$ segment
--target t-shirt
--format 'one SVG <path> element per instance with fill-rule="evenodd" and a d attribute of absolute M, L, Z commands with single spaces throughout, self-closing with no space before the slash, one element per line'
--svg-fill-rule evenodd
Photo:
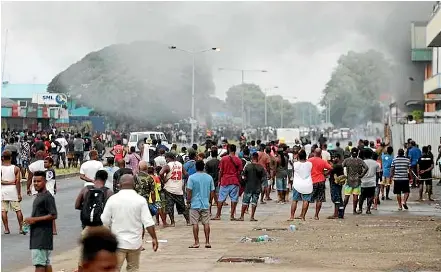
<path fill-rule="evenodd" d="M 55 193 L 56 181 L 56 177 L 55 170 L 53 169 L 49 169 L 47 170 L 46 171 L 46 188 L 54 197 Z"/>
<path fill-rule="evenodd" d="M 326 179 L 324 175 L 324 170 L 332 170 L 332 166 L 326 161 L 318 157 L 313 157 L 307 160 L 312 163 L 312 168 L 311 172 L 312 182 L 315 183 L 324 182 Z M 295 172 L 295 167 L 294 170 Z"/>
<path fill-rule="evenodd" d="M 381 162 L 383 170 L 383 177 L 388 178 L 390 178 L 391 174 L 391 169 L 393 158 L 391 155 L 387 154 L 382 154 L 381 158 Z"/>
<path fill-rule="evenodd" d="M 154 159 L 155 166 L 163 167 L 164 166 L 167 164 L 166 160 L 164 156 L 159 156 L 155 158 Z"/>
<path fill-rule="evenodd" d="M 214 184 L 213 180 L 211 176 L 205 173 L 197 172 L 190 176 L 186 187 L 192 191 L 191 205 L 191 209 L 207 209 L 210 207 L 209 203 L 210 197 L 210 193 L 215 190 Z"/>
<path fill-rule="evenodd" d="M 364 160 L 364 161 L 368 167 L 368 170 L 366 174 L 362 177 L 361 182 L 361 187 L 365 188 L 368 187 L 375 187 L 376 185 L 376 180 L 377 172 L 379 172 L 379 166 L 377 162 L 371 159 L 366 159 L 368 160 Z"/>
<path fill-rule="evenodd" d="M 261 190 L 263 179 L 265 176 L 265 170 L 261 165 L 254 163 L 248 163 L 244 169 L 243 171 L 243 175 L 246 181 L 245 190 L 246 193 L 259 193 Z"/>
<path fill-rule="evenodd" d="M 234 185 L 240 185 L 239 180 L 239 173 L 241 173 L 243 169 L 242 166 L 242 161 L 236 156 L 232 156 L 228 155 L 223 157 L 222 158 L 219 165 L 220 172 L 221 170 L 222 172 L 221 183 L 221 186 Z"/>
<path fill-rule="evenodd" d="M 184 168 L 188 174 L 190 176 L 194 174 L 195 172 L 196 174 L 196 162 L 194 160 L 190 160 L 190 161 L 185 162 L 183 168 L 184 166 Z"/>
<path fill-rule="evenodd" d="M 409 159 L 405 157 L 396 157 L 392 162 L 392 167 L 394 167 L 394 178 L 393 176 L 394 181 L 405 181 L 409 180 L 408 172 L 408 168 L 409 168 L 411 164 Z"/>
<path fill-rule="evenodd" d="M 294 162 L 294 164 L 293 187 L 296 191 L 302 194 L 308 194 L 312 193 L 313 189 L 313 182 L 311 174 L 312 173 L 313 165 L 310 161 L 303 162 L 297 161 L 298 162 Z"/>
<path fill-rule="evenodd" d="M 219 182 L 219 166 L 220 160 L 216 158 L 211 158 L 213 159 L 208 160 L 205 166 L 205 169 L 206 173 L 210 175 L 213 179 L 215 187 L 217 187 Z"/>
<path fill-rule="evenodd" d="M 326 150 L 323 150 L 322 153 L 322 159 L 326 161 L 331 161 L 331 157 L 330 153 Z"/>
<path fill-rule="evenodd" d="M 44 166 L 44 160 L 38 160 L 30 164 L 28 168 L 31 173 L 35 173 L 37 171 L 46 171 L 46 168 Z M 33 195 L 37 194 L 37 192 L 34 187 L 32 182 L 31 186 L 31 190 L 32 194 Z"/>
<path fill-rule="evenodd" d="M 423 154 L 418 161 L 419 169 L 420 171 L 429 169 L 434 163 L 433 158 L 428 154 Z M 420 175 L 422 179 L 431 178 L 432 178 L 432 171 L 428 171 Z"/>
<path fill-rule="evenodd" d="M 355 188 L 361 185 L 361 177 L 365 175 L 368 170 L 368 167 L 366 163 L 362 160 L 358 158 L 355 158 L 352 157 L 345 159 L 342 164 L 343 167 L 346 168 L 347 176 L 347 185 L 350 187 Z"/>
<path fill-rule="evenodd" d="M 338 177 L 344 175 L 344 170 L 342 164 L 333 164 L 333 168 L 330 172 L 329 179 L 331 185 L 335 184 L 335 180 L 334 175 L 336 175 Z"/>
<path fill-rule="evenodd" d="M 84 151 L 90 151 L 92 146 L 92 142 L 90 138 L 89 137 L 85 137 L 84 140 Z"/>
<path fill-rule="evenodd" d="M 119 168 L 120 167 L 112 166 L 108 166 L 104 167 L 104 169 L 108 174 L 108 178 L 106 182 L 105 187 L 112 188 L 113 188 L 113 179 L 114 175 Z"/>
<path fill-rule="evenodd" d="M 415 147 L 411 147 L 408 151 L 408 155 L 411 163 L 411 166 L 416 166 L 420 157 L 421 157 L 421 150 L 418 148 L 414 146 Z"/>
<path fill-rule="evenodd" d="M 123 158 L 123 150 L 124 150 L 122 145 L 116 145 L 113 147 L 113 151 L 115 155 L 114 154 L 114 159 L 116 162 L 122 160 Z"/>
<path fill-rule="evenodd" d="M 68 144 L 65 138 L 61 137 L 62 138 L 58 138 L 54 141 L 56 141 L 60 144 L 61 148 L 59 152 L 61 153 L 65 153 L 66 151 L 66 147 Z"/>
<path fill-rule="evenodd" d="M 134 175 L 132 169 L 128 168 L 118 168 L 120 169 L 116 170 L 113 176 L 113 192 L 116 193 L 120 190 L 119 187 L 119 181 L 122 176 L 126 174 Z"/>
<path fill-rule="evenodd" d="M 34 249 L 53 250 L 53 236 L 52 221 L 40 221 L 30 226 L 30 249 Z M 33 202 L 32 214 L 30 215 L 33 217 L 39 217 L 49 215 L 57 216 L 57 211 L 54 197 L 53 197 L 49 191 L 45 191 L 47 192 L 37 194 Z"/>
<path fill-rule="evenodd" d="M 74 146 L 74 151 L 77 152 L 83 152 L 84 150 L 84 140 L 80 138 L 75 138 L 73 142 Z"/>
<path fill-rule="evenodd" d="M 98 170 L 103 169 L 103 165 L 102 162 L 95 160 L 91 160 L 86 162 L 85 162 L 81 165 L 80 170 L 80 174 L 84 174 L 87 178 L 94 180 L 95 178 L 95 176 Z M 93 184 L 89 184 L 86 182 L 85 182 L 84 186 L 90 185 L 94 185 Z"/>

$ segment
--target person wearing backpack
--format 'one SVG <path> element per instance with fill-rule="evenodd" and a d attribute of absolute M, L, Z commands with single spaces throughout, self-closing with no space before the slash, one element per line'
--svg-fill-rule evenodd
<path fill-rule="evenodd" d="M 104 186 L 108 177 L 108 173 L 104 170 L 98 170 L 95 177 L 94 186 L 90 185 L 83 187 L 78 196 L 75 203 L 75 209 L 81 210 L 80 217 L 83 229 L 82 236 L 86 235 L 88 230 L 91 228 L 102 226 L 103 224 L 100 217 L 104 209 L 104 207 L 108 199 L 114 193 L 108 188 Z"/>

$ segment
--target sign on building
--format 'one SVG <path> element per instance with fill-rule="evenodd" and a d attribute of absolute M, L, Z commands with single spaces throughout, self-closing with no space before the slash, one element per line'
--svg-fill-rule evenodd
<path fill-rule="evenodd" d="M 68 104 L 67 103 L 67 98 L 66 94 L 48 93 L 44 94 L 34 94 L 32 99 L 32 103 L 35 103 L 43 105 L 57 105 L 59 106 Z"/>

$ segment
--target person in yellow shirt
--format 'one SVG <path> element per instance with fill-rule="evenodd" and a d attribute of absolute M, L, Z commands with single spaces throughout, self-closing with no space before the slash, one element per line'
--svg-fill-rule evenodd
<path fill-rule="evenodd" d="M 164 198 L 163 194 L 161 198 L 161 193 L 162 187 L 161 182 L 159 176 L 155 174 L 154 168 L 153 166 L 149 166 L 147 170 L 147 173 L 152 176 L 155 182 L 154 190 L 155 192 L 155 198 L 156 202 L 155 203 L 158 208 L 158 212 L 156 215 L 156 223 L 159 227 L 159 219 L 160 217 L 164 227 L 166 227 L 167 226 L 165 210 L 164 209 L 166 204 L 165 197 Z M 151 205 L 153 202 L 151 198 L 150 197 L 149 202 Z"/>

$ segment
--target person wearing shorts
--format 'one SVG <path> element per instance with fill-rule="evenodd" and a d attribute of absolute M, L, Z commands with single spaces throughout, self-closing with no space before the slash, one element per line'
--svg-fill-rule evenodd
<path fill-rule="evenodd" d="M 229 155 L 223 156 L 219 164 L 219 173 L 220 185 L 216 216 L 211 220 L 220 220 L 223 205 L 226 200 L 227 196 L 229 196 L 231 200 L 231 205 L 230 220 L 235 221 L 235 213 L 238 201 L 239 196 L 240 176 L 242 172 L 243 168 L 242 160 L 236 156 L 236 146 L 233 144 L 228 146 L 229 151 Z"/>
<path fill-rule="evenodd" d="M 409 196 L 410 190 L 409 172 L 411 167 L 410 160 L 403 155 L 405 154 L 404 149 L 399 149 L 397 157 L 393 159 L 391 167 L 391 175 L 393 179 L 394 183 L 393 192 L 396 195 L 399 208 L 397 209 L 401 211 L 403 208 L 407 210 L 408 209 L 407 202 Z M 402 201 L 402 194 L 404 195 L 404 199 Z"/>
<path fill-rule="evenodd" d="M 393 154 L 393 147 L 389 146 L 384 154 L 381 155 L 381 163 L 383 172 L 381 184 L 380 182 L 381 198 L 381 200 L 392 200 L 389 198 L 390 186 L 392 185 L 391 172 L 391 167 L 393 159 L 392 152 Z M 385 194 L 385 188 L 386 190 L 386 197 Z"/>
<path fill-rule="evenodd" d="M 345 196 L 344 203 L 345 209 L 349 202 L 350 196 L 353 195 L 353 214 L 357 214 L 358 198 L 361 193 L 361 177 L 365 176 L 369 169 L 367 165 L 363 160 L 364 152 L 359 152 L 358 148 L 354 147 L 351 151 L 351 157 L 344 160 L 342 164 L 343 168 L 346 168 L 347 175 L 347 181 L 344 187 L 344 192 Z"/>
<path fill-rule="evenodd" d="M 196 172 L 189 177 L 187 185 L 187 203 L 190 203 L 190 223 L 193 227 L 194 242 L 195 243 L 188 248 L 199 248 L 199 221 L 201 221 L 204 228 L 204 232 L 206 240 L 205 244 L 205 248 L 211 248 L 209 239 L 210 231 L 210 227 L 209 223 L 210 219 L 210 201 L 214 195 L 215 188 L 213 178 L 208 174 L 204 172 L 205 164 L 201 159 L 195 162 Z"/>

